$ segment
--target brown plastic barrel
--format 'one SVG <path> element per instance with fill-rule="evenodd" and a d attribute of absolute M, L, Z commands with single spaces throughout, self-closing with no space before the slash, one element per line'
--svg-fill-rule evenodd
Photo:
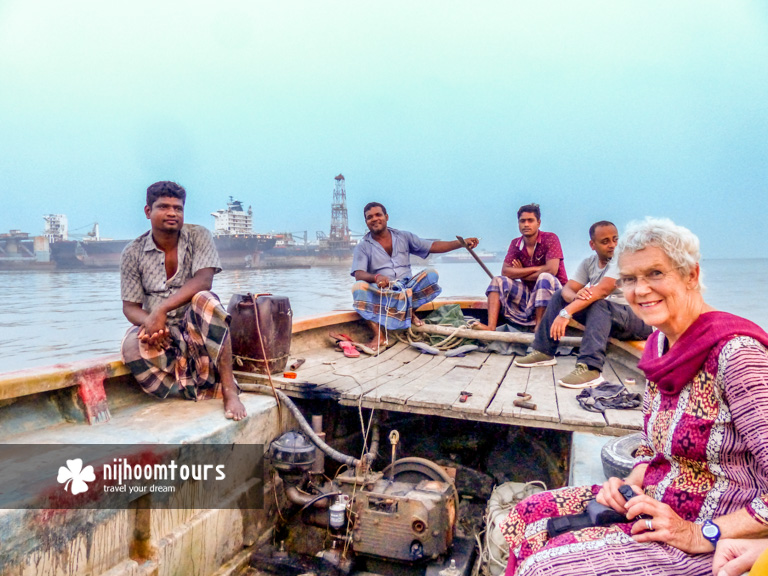
<path fill-rule="evenodd" d="M 292 327 L 292 312 L 288 298 L 266 294 L 253 295 L 249 293 L 245 295 L 236 294 L 231 297 L 227 310 L 231 317 L 230 330 L 235 369 L 245 371 L 266 374 L 268 365 L 271 374 L 281 373 L 285 369 L 290 351 Z"/>

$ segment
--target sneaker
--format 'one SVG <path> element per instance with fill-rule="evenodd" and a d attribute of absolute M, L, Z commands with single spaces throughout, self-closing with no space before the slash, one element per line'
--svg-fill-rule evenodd
<path fill-rule="evenodd" d="M 558 381 L 558 385 L 568 388 L 578 389 L 592 387 L 596 386 L 605 381 L 600 371 L 591 369 L 585 364 L 581 363 L 577 363 L 575 369 L 569 374 Z"/>
<path fill-rule="evenodd" d="M 557 362 L 554 357 L 535 350 L 532 351 L 532 352 L 523 357 L 516 358 L 513 362 L 513 364 L 519 367 L 528 368 L 543 366 L 548 366 L 555 365 Z"/>

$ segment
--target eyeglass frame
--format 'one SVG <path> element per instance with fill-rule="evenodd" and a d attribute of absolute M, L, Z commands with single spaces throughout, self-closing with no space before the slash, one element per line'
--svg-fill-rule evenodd
<path fill-rule="evenodd" d="M 628 284 L 627 279 L 619 277 L 616 281 L 616 286 L 623 291 L 628 290 L 632 291 L 635 290 L 640 279 L 643 279 L 647 285 L 652 286 L 658 285 L 666 279 L 669 274 L 676 270 L 682 270 L 685 266 L 677 266 L 665 272 L 657 270 L 653 270 L 648 274 L 643 274 L 632 277 L 635 278 Z M 651 278 L 649 274 L 658 274 L 657 278 Z"/>

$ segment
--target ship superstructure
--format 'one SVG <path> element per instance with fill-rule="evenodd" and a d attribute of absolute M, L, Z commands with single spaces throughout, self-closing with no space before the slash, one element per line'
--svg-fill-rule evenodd
<path fill-rule="evenodd" d="M 215 237 L 224 236 L 240 236 L 253 234 L 253 212 L 250 205 L 246 213 L 243 209 L 242 202 L 230 196 L 226 209 L 221 209 L 210 214 L 214 217 L 214 228 L 213 233 Z"/>
<path fill-rule="evenodd" d="M 68 223 L 66 215 L 60 214 L 48 214 L 43 216 L 45 223 L 45 229 L 44 234 L 50 243 L 68 240 Z"/>

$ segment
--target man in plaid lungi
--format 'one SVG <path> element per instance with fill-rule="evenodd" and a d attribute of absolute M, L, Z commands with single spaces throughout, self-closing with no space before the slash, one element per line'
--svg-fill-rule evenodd
<path fill-rule="evenodd" d="M 494 277 L 486 292 L 488 299 L 488 325 L 474 325 L 478 329 L 495 330 L 497 325 L 500 310 L 507 319 L 517 324 L 538 326 L 554 293 L 566 283 L 567 279 L 560 242 L 556 234 L 548 232 L 540 231 L 541 217 L 539 204 L 529 204 L 520 207 L 517 213 L 519 229 L 522 235 L 512 241 L 503 265 L 501 275 Z"/>
<path fill-rule="evenodd" d="M 180 391 L 186 399 L 197 400 L 222 395 L 226 417 L 239 421 L 246 416 L 246 410 L 238 396 L 238 388 L 233 375 L 231 343 L 229 333 L 229 316 L 211 289 L 214 275 L 221 271 L 218 254 L 209 231 L 201 226 L 184 224 L 185 189 L 174 182 L 161 181 L 151 185 L 147 190 L 145 213 L 151 224 L 150 230 L 126 246 L 121 256 L 121 295 L 124 315 L 134 326 L 126 333 L 121 346 L 123 359 L 145 392 L 164 398 L 174 390 Z"/>
<path fill-rule="evenodd" d="M 421 321 L 415 316 L 415 311 L 420 306 L 435 299 L 441 290 L 437 283 L 439 274 L 433 269 L 427 269 L 413 276 L 409 260 L 411 253 L 425 259 L 430 253 L 444 253 L 464 247 L 459 241 L 426 241 L 409 232 L 391 228 L 387 225 L 389 217 L 385 207 L 377 202 L 371 202 L 364 207 L 364 217 L 369 231 L 355 247 L 351 273 L 357 281 L 353 286 L 353 307 L 368 322 L 374 332 L 374 336 L 368 346 L 374 350 L 387 346 L 386 330 L 406 329 L 412 324 L 421 326 Z M 478 238 L 468 238 L 464 241 L 471 249 L 478 245 Z"/>

